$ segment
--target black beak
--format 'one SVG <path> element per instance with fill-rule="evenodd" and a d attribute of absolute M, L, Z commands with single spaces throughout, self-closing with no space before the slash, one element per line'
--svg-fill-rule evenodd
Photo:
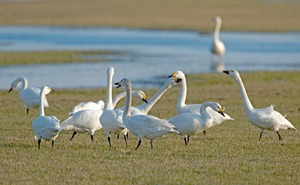
<path fill-rule="evenodd" d="M 182 82 L 182 79 L 179 79 L 177 77 L 175 82 L 178 83 Z"/>
<path fill-rule="evenodd" d="M 117 88 L 122 87 L 120 86 L 122 85 L 118 82 L 113 84 L 117 85 L 116 89 Z"/>
<path fill-rule="evenodd" d="M 173 75 L 169 75 L 168 78 L 173 77 Z"/>
<path fill-rule="evenodd" d="M 228 75 L 229 75 L 229 71 L 223 71 L 223 73 L 227 74 Z"/>
<path fill-rule="evenodd" d="M 8 92 L 9 93 L 14 89 L 10 88 Z"/>
<path fill-rule="evenodd" d="M 217 113 L 219 113 L 223 116 L 225 117 L 225 116 L 224 112 L 220 111 Z"/>
<path fill-rule="evenodd" d="M 142 99 L 147 105 L 148 103 L 147 99 Z"/>
<path fill-rule="evenodd" d="M 51 89 L 50 93 L 51 92 L 52 93 L 56 91 L 52 89 Z"/>

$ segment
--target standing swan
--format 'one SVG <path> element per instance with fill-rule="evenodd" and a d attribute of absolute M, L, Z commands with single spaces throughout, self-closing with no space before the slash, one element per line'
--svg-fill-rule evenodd
<path fill-rule="evenodd" d="M 41 89 L 40 88 L 32 87 L 28 87 L 28 82 L 26 78 L 24 77 L 19 77 L 19 78 L 15 80 L 11 83 L 11 87 L 8 93 L 12 91 L 12 90 L 16 90 L 19 91 L 19 95 L 21 99 L 25 105 L 27 112 L 27 114 L 29 114 L 29 110 L 30 108 L 34 108 L 39 106 L 39 97 Z M 43 102 L 45 107 L 47 107 L 49 106 L 46 97 L 45 97 Z"/>
<path fill-rule="evenodd" d="M 201 131 L 203 131 L 213 126 L 214 126 L 213 120 L 212 119 L 210 115 L 208 114 L 206 109 L 209 107 L 213 109 L 215 111 L 219 113 L 223 116 L 225 116 L 223 112 L 223 109 L 220 104 L 213 102 L 204 102 L 200 108 L 200 113 L 202 114 L 189 113 L 185 113 L 179 114 L 173 117 L 168 120 L 171 124 L 175 125 L 175 129 L 180 132 L 179 133 L 179 134 L 184 136 L 184 140 L 186 145 L 188 144 L 190 135 L 193 135 Z"/>
<path fill-rule="evenodd" d="M 216 24 L 214 32 L 213 43 L 211 49 L 212 54 L 218 55 L 219 56 L 223 56 L 225 53 L 226 49 L 223 42 L 219 39 L 219 37 L 222 21 L 221 17 L 217 16 L 213 19 L 216 23 Z"/>
<path fill-rule="evenodd" d="M 168 77 L 175 78 L 180 82 L 180 95 L 178 96 L 177 107 L 177 112 L 178 110 L 179 114 L 186 113 L 190 113 L 201 114 L 200 109 L 202 105 L 200 104 L 187 104 L 185 103 L 187 94 L 187 84 L 186 80 L 185 75 L 182 71 L 177 71 Z M 220 114 L 209 107 L 207 109 L 208 114 L 212 117 L 214 125 L 219 124 L 225 121 L 232 120 L 233 120 L 230 116 L 224 113 L 225 116 L 220 115 Z M 205 129 L 203 132 L 205 133 Z"/>
<path fill-rule="evenodd" d="M 272 130 L 276 132 L 279 138 L 279 140 L 283 140 L 283 139 L 279 133 L 279 130 L 282 129 L 282 130 L 291 129 L 296 131 L 295 127 L 283 116 L 278 112 L 274 110 L 274 106 L 272 104 L 270 107 L 258 109 L 255 109 L 252 105 L 249 99 L 244 86 L 241 78 L 237 70 L 229 70 L 227 71 L 222 71 L 225 73 L 235 80 L 238 84 L 240 89 L 241 94 L 243 103 L 244 103 L 244 108 L 249 122 L 253 124 L 255 126 L 261 129 L 259 140 L 262 138 L 263 133 L 265 129 L 268 130 Z"/>
<path fill-rule="evenodd" d="M 126 126 L 126 128 L 128 128 L 130 132 L 137 136 L 139 140 L 136 149 L 138 149 L 141 143 L 141 138 L 145 138 L 150 140 L 151 148 L 152 150 L 153 148 L 153 139 L 172 133 L 178 133 L 176 134 L 180 133 L 174 129 L 175 126 L 166 121 L 150 115 L 131 115 L 130 111 L 131 107 L 132 100 L 131 89 L 131 85 L 129 80 L 125 78 L 124 78 L 119 82 L 114 84 L 119 86 L 117 86 L 117 88 L 122 86 L 125 87 L 126 91 L 126 103 L 124 112 L 123 117 L 123 121 Z"/>
<path fill-rule="evenodd" d="M 54 146 L 54 142 L 61 130 L 60 123 L 59 125 L 59 120 L 54 116 L 45 116 L 44 109 L 44 103 L 45 95 L 50 93 L 51 92 L 52 92 L 51 88 L 44 86 L 41 91 L 40 94 L 40 100 L 39 113 L 38 117 L 34 119 L 32 123 L 32 127 L 34 132 L 35 138 L 38 142 L 38 149 L 40 149 L 40 144 L 42 139 L 49 141 L 52 141 L 52 147 Z"/>

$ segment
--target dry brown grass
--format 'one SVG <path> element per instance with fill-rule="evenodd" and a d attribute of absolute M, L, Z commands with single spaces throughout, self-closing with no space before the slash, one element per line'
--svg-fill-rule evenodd
<path fill-rule="evenodd" d="M 57 25 L 80 26 L 107 26 L 126 27 L 160 29 L 183 29 L 205 31 L 211 31 L 215 25 L 211 20 L 212 17 L 218 15 L 224 19 L 223 30 L 236 31 L 300 31 L 300 25 L 299 19 L 300 15 L 300 2 L 291 0 L 283 1 L 255 0 L 200 0 L 191 0 L 187 1 L 177 0 L 142 0 L 111 0 L 107 1 L 101 0 L 31 0 L 19 2 L 0 1 L 0 25 Z"/>

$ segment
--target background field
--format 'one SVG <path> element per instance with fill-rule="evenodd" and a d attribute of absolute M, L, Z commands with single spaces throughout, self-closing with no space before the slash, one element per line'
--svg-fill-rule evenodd
<path fill-rule="evenodd" d="M 214 27 L 212 17 L 218 15 L 223 18 L 223 25 L 222 30 L 233 31 L 300 31 L 300 24 L 299 20 L 300 16 L 300 1 L 294 0 L 200 0 L 190 0 L 186 1 L 178 0 L 105 0 L 25 0 L 20 1 L 0 0 L 0 25 L 35 25 L 78 26 L 104 26 L 127 27 L 161 29 L 180 29 L 197 30 L 205 32 L 211 32 Z"/>
<path fill-rule="evenodd" d="M 188 75 L 188 103 L 198 103 L 206 101 L 216 101 L 226 107 L 226 112 L 233 117 L 235 121 L 226 122 L 207 130 L 206 136 L 201 133 L 191 137 L 190 145 L 185 146 L 182 137 L 175 135 L 169 135 L 154 141 L 154 149 L 150 150 L 150 143 L 144 139 L 141 146 L 136 152 L 134 149 L 137 143 L 136 137 L 131 134 L 128 148 L 125 147 L 123 140 L 112 139 L 112 148 L 109 148 L 103 130 L 97 131 L 95 135 L 95 142 L 91 142 L 88 134 L 78 134 L 73 141 L 69 141 L 72 132 L 62 132 L 57 139 L 55 148 L 51 149 L 51 142 L 42 142 L 41 150 L 37 150 L 37 143 L 33 138 L 31 123 L 37 114 L 37 110 L 32 110 L 28 116 L 16 92 L 9 93 L 0 90 L 0 97 L 2 104 L 0 108 L 0 152 L 1 156 L 0 165 L 0 174 L 1 184 L 146 184 L 300 184 L 299 170 L 300 157 L 300 138 L 299 133 L 292 131 L 281 131 L 284 145 L 278 141 L 277 135 L 273 132 L 267 131 L 259 143 L 259 129 L 247 122 L 237 84 L 230 78 L 224 74 L 206 74 L 204 75 Z M 300 129 L 299 115 L 300 109 L 299 93 L 300 89 L 299 83 L 300 77 L 299 72 L 255 72 L 255 73 L 241 73 L 251 101 L 255 107 L 266 107 L 274 103 L 275 109 L 283 114 L 287 113 L 287 117 L 299 131 Z M 67 114 L 77 102 L 104 99 L 106 89 L 82 90 L 65 89 L 67 90 L 59 90 L 47 96 L 51 107 L 46 109 L 46 115 L 54 115 L 63 120 L 67 118 Z M 162 118 L 168 118 L 176 114 L 176 102 L 180 87 L 174 87 L 168 91 L 149 113 Z M 143 89 L 150 98 L 156 90 Z M 121 92 L 114 89 L 113 93 Z M 125 104 L 123 100 L 119 105 Z M 140 103 L 135 101 L 134 104 Z"/>

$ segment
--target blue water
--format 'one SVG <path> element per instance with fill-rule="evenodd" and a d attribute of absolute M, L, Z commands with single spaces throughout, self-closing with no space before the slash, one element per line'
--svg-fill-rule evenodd
<path fill-rule="evenodd" d="M 24 76 L 28 78 L 30 85 L 35 86 L 41 86 L 45 84 L 57 88 L 87 88 L 104 87 L 106 83 L 106 70 L 109 65 L 115 67 L 115 81 L 119 80 L 124 77 L 129 78 L 133 83 L 135 87 L 159 87 L 165 80 L 166 76 L 177 70 L 181 70 L 186 73 L 207 73 L 212 72 L 210 62 L 211 58 L 209 50 L 212 42 L 212 34 L 203 34 L 193 31 L 177 31 L 143 30 L 115 28 L 89 27 L 91 28 L 55 27 L 13 26 L 7 27 L 0 27 L 0 51 L 34 51 L 57 50 L 103 50 L 121 52 L 119 55 L 97 55 L 88 57 L 99 59 L 106 59 L 111 62 L 77 64 L 73 63 L 66 64 L 42 65 L 23 65 L 0 67 L 0 89 L 8 89 L 12 80 L 20 76 Z M 300 70 L 300 33 L 266 33 L 234 32 L 222 32 L 220 36 L 226 47 L 226 53 L 224 57 L 225 67 L 228 69 L 236 69 L 242 71 L 247 71 L 270 70 L 281 71 Z"/>

